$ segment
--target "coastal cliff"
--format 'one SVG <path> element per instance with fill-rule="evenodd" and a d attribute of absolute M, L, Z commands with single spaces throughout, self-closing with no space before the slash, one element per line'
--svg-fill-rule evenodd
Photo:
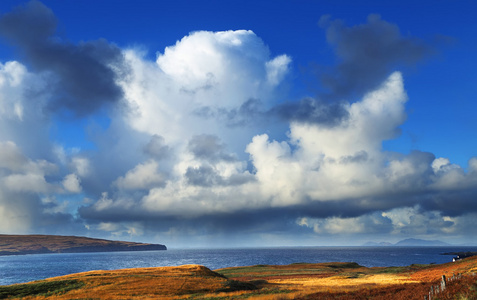
<path fill-rule="evenodd" d="M 71 236 L 39 235 L 0 235 L 0 255 L 42 254 L 47 253 L 71 253 L 94 252 L 134 251 L 168 250 L 165 245 L 157 244 L 140 243 L 108 240 L 83 237 Z"/>

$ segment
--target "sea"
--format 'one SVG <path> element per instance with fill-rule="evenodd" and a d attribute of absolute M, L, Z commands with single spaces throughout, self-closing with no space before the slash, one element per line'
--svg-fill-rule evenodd
<path fill-rule="evenodd" d="M 188 264 L 196 264 L 203 265 L 213 270 L 229 267 L 259 265 L 282 265 L 294 263 L 353 262 L 368 267 L 405 266 L 413 264 L 438 264 L 452 262 L 452 255 L 444 255 L 442 253 L 470 251 L 477 252 L 477 247 L 280 247 L 278 248 L 209 249 L 171 249 L 164 251 L 105 252 L 95 253 L 73 253 L 0 256 L 0 285 L 6 285 L 21 283 L 74 273 L 96 270 L 109 270 L 129 268 L 171 266 L 176 266 Z"/>

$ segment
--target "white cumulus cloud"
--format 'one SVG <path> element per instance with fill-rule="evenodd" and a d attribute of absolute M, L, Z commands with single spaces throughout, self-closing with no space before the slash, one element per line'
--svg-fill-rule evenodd
<path fill-rule="evenodd" d="M 63 186 L 67 192 L 74 193 L 78 193 L 82 191 L 80 180 L 80 178 L 75 174 L 68 174 L 64 179 L 62 182 Z"/>
<path fill-rule="evenodd" d="M 132 110 L 127 117 L 127 122 L 138 131 L 162 136 L 168 144 L 177 143 L 194 135 L 205 133 L 218 134 L 224 139 L 226 128 L 215 119 L 223 119 L 220 114 L 238 108 L 251 99 L 256 99 L 265 104 L 275 100 L 277 86 L 288 71 L 291 60 L 288 56 L 283 55 L 273 58 L 263 41 L 251 31 L 240 30 L 217 32 L 199 31 L 190 34 L 179 41 L 173 46 L 165 48 L 164 53 L 159 53 L 155 63 L 145 60 L 139 51 L 133 50 L 126 51 L 125 55 L 132 71 L 131 75 L 122 84 L 126 99 Z"/>
<path fill-rule="evenodd" d="M 162 174 L 158 173 L 158 163 L 152 160 L 145 163 L 138 165 L 131 170 L 126 173 L 124 177 L 119 177 L 115 182 L 117 186 L 121 189 L 148 189 L 152 188 L 156 186 L 161 186 L 165 178 Z"/>

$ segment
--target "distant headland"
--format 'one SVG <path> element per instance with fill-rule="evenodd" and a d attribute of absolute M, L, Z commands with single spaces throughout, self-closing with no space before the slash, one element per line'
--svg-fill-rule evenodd
<path fill-rule="evenodd" d="M 14 255 L 35 254 L 58 253 L 72 253 L 95 252 L 135 251 L 167 250 L 166 245 L 156 244 L 140 243 L 120 241 L 114 241 L 108 240 L 74 236 L 40 235 L 6 235 L 0 234 L 0 255 Z"/>
<path fill-rule="evenodd" d="M 382 246 L 417 246 L 421 247 L 426 246 L 451 246 L 453 245 L 437 240 L 427 240 L 410 238 L 408 239 L 402 240 L 394 244 L 386 242 L 368 242 L 363 245 L 364 246 L 369 246 L 373 247 Z"/>

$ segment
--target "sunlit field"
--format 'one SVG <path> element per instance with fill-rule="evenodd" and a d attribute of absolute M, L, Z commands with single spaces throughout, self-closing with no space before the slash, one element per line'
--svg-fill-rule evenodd
<path fill-rule="evenodd" d="M 310 264 L 303 263 L 280 266 L 266 265 L 226 268 L 213 271 L 198 265 L 188 265 L 176 267 L 142 268 L 107 271 L 93 271 L 52 278 L 35 282 L 0 287 L 0 299 L 159 299 L 423 299 L 432 292 L 433 299 L 477 299 L 477 257 L 472 257 L 457 262 L 438 265 L 413 265 L 405 267 L 383 267 L 367 268 L 354 263 L 332 263 Z M 440 288 L 443 274 L 447 278 L 445 290 Z"/>

